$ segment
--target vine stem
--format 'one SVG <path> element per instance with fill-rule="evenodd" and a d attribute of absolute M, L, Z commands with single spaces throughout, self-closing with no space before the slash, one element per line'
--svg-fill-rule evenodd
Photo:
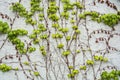
<path fill-rule="evenodd" d="M 88 45 L 89 50 L 90 49 L 90 53 L 92 61 L 93 61 L 93 57 L 91 48 L 90 47 L 89 36 L 89 34 L 87 26 L 87 18 L 85 18 L 85 27 L 87 34 L 88 38 L 87 39 L 88 43 L 87 41 Z M 92 67 L 94 80 L 96 80 L 95 74 L 95 70 L 93 65 L 90 67 Z M 85 5 L 86 6 L 85 2 L 87 1 L 85 0 L 83 0 L 84 6 L 84 12 L 86 9 Z"/>
<path fill-rule="evenodd" d="M 4 41 L 0 48 L 0 51 L 2 49 L 6 42 L 8 38 L 8 37 L 4 40 L 2 41 Z"/>

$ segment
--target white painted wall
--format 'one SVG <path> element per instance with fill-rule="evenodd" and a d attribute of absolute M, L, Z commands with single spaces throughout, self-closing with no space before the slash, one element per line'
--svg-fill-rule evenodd
<path fill-rule="evenodd" d="M 31 61 L 31 66 L 33 67 L 34 63 L 36 63 L 40 66 L 37 66 L 38 71 L 39 71 L 41 76 L 44 78 L 45 78 L 44 80 L 46 80 L 46 77 L 45 79 L 46 74 L 45 73 L 45 69 L 41 66 L 44 66 L 44 60 L 38 49 L 39 47 L 34 45 L 37 49 L 36 51 L 31 54 L 29 54 Z M 92 1 L 94 0 L 86 0 L 86 10 L 89 11 L 96 11 L 102 13 L 116 13 L 116 11 L 106 6 L 106 4 L 101 4 L 97 3 L 96 6 L 93 6 Z M 67 68 L 63 66 L 66 64 L 63 64 L 62 60 L 60 60 L 56 54 L 54 55 L 55 52 L 53 48 L 55 47 L 52 45 L 56 45 L 56 42 L 51 39 L 51 48 L 52 58 L 54 66 L 51 66 L 56 68 L 56 71 L 58 71 L 60 70 L 57 70 L 59 65 L 62 69 L 61 69 L 64 76 L 68 74 L 66 69 Z M 15 71 L 6 72 L 4 73 L 0 71 L 0 80 L 1 80 L 31 80 L 26 78 L 22 71 L 17 71 L 18 77 L 19 79 L 15 76 Z M 120 69 L 120 52 L 110 51 L 110 53 L 105 56 L 107 56 L 109 60 L 108 63 L 103 64 L 103 67 L 107 65 L 115 66 L 118 69 Z M 8 15 L 12 18 L 16 15 L 9 9 L 10 7 L 10 3 L 15 2 L 17 1 L 15 0 L 0 0 L 0 12 Z M 7 41 L 3 47 L 4 48 L 0 49 L 0 58 L 4 57 L 5 55 L 15 55 L 16 53 L 14 46 L 9 42 Z M 101 34 L 99 35 L 94 35 L 92 39 L 90 41 L 90 45 L 93 51 L 98 51 L 96 50 L 104 49 L 106 45 L 105 46 L 104 42 L 101 42 L 97 44 L 95 44 L 95 38 L 98 37 L 108 37 L 108 35 Z M 32 33 L 33 28 L 29 25 L 26 25 L 24 21 L 24 18 L 17 18 L 15 21 L 14 26 L 13 24 L 13 29 L 16 29 L 21 28 L 25 29 L 29 31 L 29 34 Z M 97 22 L 89 21 L 87 23 L 88 30 L 89 28 L 89 33 L 90 33 L 94 30 L 101 29 L 110 30 L 112 29 L 102 23 L 98 24 Z M 14 59 L 3 60 L 3 63 L 5 63 L 12 66 L 13 68 L 17 67 L 21 69 L 20 64 L 19 66 L 18 58 L 17 58 L 14 56 Z M 120 50 L 120 36 L 113 36 L 115 37 L 110 40 L 110 46 L 114 47 Z M 85 28 L 84 29 L 83 25 L 79 25 L 80 27 L 81 33 L 80 38 L 81 36 L 81 41 L 87 42 L 86 40 L 87 38 Z M 76 68 L 79 68 L 79 64 L 80 66 L 82 62 L 83 64 L 81 54 L 79 54 L 76 58 L 76 63 L 78 64 Z M 29 0 L 22 0 L 22 3 L 28 10 L 30 6 L 29 4 Z M 118 10 L 120 10 L 120 1 L 118 0 L 109 0 L 112 2 L 117 6 Z M 120 35 L 120 24 L 117 24 L 115 27 L 115 31 L 112 32 L 114 33 L 119 33 Z M 89 80 L 93 80 L 91 69 L 91 67 L 87 75 L 88 76 L 87 79 Z M 0 33 L 0 45 L 2 45 L 3 41 L 6 37 L 6 35 L 1 35 Z M 21 58 L 22 62 L 27 61 L 26 55 L 25 57 L 24 54 Z M 51 69 L 50 76 L 51 74 L 52 79 L 48 79 L 51 80 L 56 80 L 53 76 L 54 76 Z M 26 40 L 29 42 L 30 40 L 26 37 L 21 37 L 21 40 Z M 58 72 L 56 72 L 56 74 L 58 73 L 58 80 L 62 80 L 62 78 L 59 74 L 60 73 Z M 5 21 L 9 23 L 9 21 L 0 17 L 0 20 Z M 24 64 L 24 69 L 32 69 L 28 66 L 25 66 Z M 82 80 L 81 76 L 79 75 L 78 74 L 78 79 L 75 80 Z M 97 69 L 99 63 L 96 63 L 96 68 L 94 69 Z M 34 79 L 36 80 L 40 80 L 42 79 L 36 78 Z M 65 80 L 68 80 L 67 75 L 65 78 Z M 8 63 L 10 62 L 16 62 L 14 63 Z M 64 41 L 63 39 L 63 43 L 65 43 Z M 87 57 L 89 58 L 89 54 Z M 75 1 L 73 0 L 72 0 L 70 1 Z M 49 24 L 51 24 L 50 21 Z M 28 73 L 27 73 L 28 75 L 30 74 Z M 40 63 L 41 62 L 43 63 Z"/>

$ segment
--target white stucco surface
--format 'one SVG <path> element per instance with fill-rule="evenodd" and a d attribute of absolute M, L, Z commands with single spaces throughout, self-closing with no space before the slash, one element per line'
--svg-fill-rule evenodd
<path fill-rule="evenodd" d="M 51 49 L 50 47 L 51 51 L 50 53 L 52 54 L 51 60 L 53 61 L 52 64 L 53 64 L 52 69 L 50 65 L 50 69 L 49 76 L 51 76 L 51 79 L 48 80 L 63 80 L 61 79 L 68 80 L 67 76 L 63 76 L 66 78 L 62 78 L 62 76 L 58 74 L 61 73 L 64 75 L 68 75 L 67 70 L 63 63 L 64 63 L 64 60 L 63 60 L 59 57 L 60 55 L 56 53 L 56 51 L 54 51 L 54 47 L 56 46 L 56 42 L 51 39 Z M 15 58 L 11 59 L 3 60 L 2 63 L 5 63 L 13 67 L 14 68 L 18 67 L 21 70 L 19 71 L 11 71 L 13 70 L 4 73 L 0 71 L 0 80 L 29 80 L 31 79 L 27 79 L 25 75 L 23 73 L 22 69 L 19 64 L 18 58 L 16 56 L 12 56 Z M 108 65 L 113 66 L 120 70 L 120 40 L 120 36 L 115 36 L 111 39 L 110 40 L 110 46 L 115 48 L 119 50 L 119 51 L 112 51 L 111 49 L 110 53 L 109 53 L 104 56 L 108 57 L 108 63 L 103 63 L 102 67 L 104 67 Z M 38 45 L 32 45 L 36 47 L 36 51 L 30 54 L 29 54 L 31 62 L 30 65 L 32 66 L 27 66 L 23 64 L 25 70 L 34 68 L 35 62 L 37 65 L 37 69 L 40 74 L 44 79 L 43 80 L 46 80 L 46 72 L 44 67 L 45 65 L 44 61 L 45 63 L 44 57 L 40 54 Z M 116 11 L 111 8 L 106 6 L 106 4 L 102 4 L 98 3 L 97 2 L 95 6 L 93 6 L 92 0 L 85 0 L 86 2 L 86 11 L 96 11 L 102 13 L 117 13 Z M 95 41 L 96 38 L 103 37 L 107 38 L 109 36 L 105 34 L 94 34 L 90 40 L 90 46 L 93 51 L 103 50 L 106 47 L 105 42 L 100 42 L 96 44 Z M 15 15 L 10 9 L 10 4 L 14 2 L 16 2 L 19 0 L 0 0 L 0 13 L 2 13 L 6 14 L 12 18 L 13 19 Z M 15 55 L 16 53 L 15 46 L 13 45 L 8 41 L 7 40 L 5 44 L 0 51 L 0 59 L 6 55 Z M 29 33 L 27 34 L 31 34 L 33 29 L 31 25 L 26 25 L 25 20 L 24 18 L 16 18 L 15 23 L 14 21 L 13 29 L 17 29 L 20 28 L 28 30 Z M 87 27 L 89 30 L 88 32 L 90 33 L 95 30 L 102 29 L 107 30 L 111 30 L 111 28 L 106 25 L 102 24 L 104 23 L 99 23 L 92 21 L 87 21 Z M 84 25 L 79 25 L 79 29 L 81 30 L 81 36 L 80 34 L 81 42 L 87 43 L 87 37 L 88 39 Z M 78 54 L 78 55 L 76 58 L 76 69 L 79 69 L 79 65 L 82 65 L 83 61 L 82 54 Z M 91 67 L 90 69 L 89 67 L 89 72 L 87 72 L 87 80 L 93 80 Z M 29 0 L 22 0 L 21 4 L 22 3 L 28 10 L 30 6 L 29 4 Z M 118 10 L 120 10 L 120 1 L 118 0 L 109 0 L 117 6 Z M 114 33 L 119 33 L 120 35 L 120 21 L 119 24 L 115 25 L 115 31 L 111 32 Z M 6 39 L 6 35 L 1 35 L 0 33 L 0 46 L 3 44 L 3 40 Z M 24 36 L 19 38 L 23 41 L 31 42 L 30 41 L 30 39 L 28 37 Z M 27 57 L 23 55 L 21 58 L 21 62 L 23 62 L 28 61 Z M 76 79 L 77 80 L 82 80 L 81 73 L 80 73 Z M 0 20 L 10 23 L 10 21 L 5 19 L 2 19 L 0 16 Z M 42 80 L 40 77 L 34 77 L 34 80 Z M 96 71 L 98 68 L 99 61 L 98 63 L 94 63 L 96 64 L 95 69 Z M 66 43 L 64 38 L 61 42 Z M 55 79 L 54 74 L 58 75 L 56 79 Z M 54 70 L 55 68 L 56 73 L 53 73 L 52 70 Z M 87 55 L 88 60 L 90 56 L 91 55 Z M 60 67 L 62 71 L 60 73 L 59 69 Z M 27 72 L 26 74 L 30 75 L 28 70 Z M 70 60 L 68 60 L 72 63 L 71 57 Z M 74 44 L 72 44 L 73 49 L 74 48 Z M 15 75 L 17 72 L 18 77 Z M 43 42 L 44 45 L 47 43 Z M 57 51 L 59 54 L 59 50 L 57 50 Z M 51 31 L 53 31 L 54 32 L 52 28 Z M 51 24 L 50 21 L 49 24 Z M 69 23 L 68 26 L 70 25 L 71 26 Z M 100 75 L 97 76 L 100 77 Z M 71 33 L 70 31 L 69 34 Z M 79 47 L 78 48 L 79 50 Z"/>

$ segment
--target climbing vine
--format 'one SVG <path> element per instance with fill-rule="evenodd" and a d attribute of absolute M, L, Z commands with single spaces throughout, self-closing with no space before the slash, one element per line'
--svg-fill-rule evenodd
<path fill-rule="evenodd" d="M 15 53 L 9 54 L 4 54 L 4 56 L 0 57 L 0 71 L 9 73 L 14 72 L 17 80 L 21 80 L 19 78 L 19 72 L 25 75 L 23 79 L 34 80 L 89 80 L 87 79 L 94 80 L 119 80 L 120 72 L 119 68 L 115 66 L 110 64 L 110 60 L 107 56 L 112 53 L 112 51 L 120 52 L 120 49 L 110 45 L 111 41 L 115 36 L 120 37 L 120 33 L 116 31 L 116 27 L 120 22 L 120 12 L 115 4 L 112 3 L 108 0 L 97 0 L 91 3 L 95 6 L 98 4 L 103 3 L 107 4 L 107 6 L 115 10 L 118 13 L 102 13 L 95 11 L 91 10 L 87 10 L 87 5 L 85 0 L 80 1 L 78 0 L 73 1 L 67 0 L 32 0 L 28 1 L 30 6 L 28 10 L 23 3 L 21 3 L 25 0 L 20 0 L 10 4 L 9 8 L 14 17 L 8 15 L 1 12 L 0 15 L 1 18 L 0 23 L 0 36 L 5 35 L 6 39 L 1 41 L 2 45 L 0 47 L 0 54 L 3 54 L 2 50 L 7 44 L 8 41 L 14 48 Z M 100 24 L 104 24 L 104 27 L 108 28 L 107 30 L 102 27 L 99 29 L 90 31 L 88 23 L 93 23 L 93 27 L 96 22 L 100 25 Z M 24 28 L 15 28 L 14 25 L 18 18 L 20 20 L 22 19 L 26 26 L 30 28 L 25 28 L 20 24 Z M 92 46 L 98 45 L 99 44 L 104 44 L 102 49 L 93 50 Z M 9 21 L 4 21 L 5 18 Z M 97 38 L 96 35 L 100 35 Z M 104 34 L 106 36 L 100 36 Z M 18 66 L 12 66 L 16 64 Z M 17 60 L 18 61 L 14 61 L 14 59 Z M 7 62 L 9 60 L 12 62 Z"/>

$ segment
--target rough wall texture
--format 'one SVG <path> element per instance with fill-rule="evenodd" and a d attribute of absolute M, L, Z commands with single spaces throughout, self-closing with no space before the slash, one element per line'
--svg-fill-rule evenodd
<path fill-rule="evenodd" d="M 68 74 L 72 72 L 68 67 L 72 66 L 74 69 L 79 71 L 79 74 L 75 75 L 75 77 L 71 80 L 98 80 L 100 77 L 100 75 L 104 70 L 109 71 L 113 69 L 117 69 L 120 70 L 120 22 L 114 26 L 114 30 L 110 27 L 106 25 L 103 23 L 99 23 L 90 19 L 89 15 L 85 20 L 80 20 L 79 25 L 78 23 L 78 28 L 80 31 L 80 33 L 75 40 L 66 41 L 66 36 L 68 35 L 72 37 L 74 34 L 70 20 L 66 20 L 61 18 L 58 22 L 62 27 L 68 27 L 69 31 L 66 33 L 60 33 L 64 35 L 65 36 L 61 39 L 57 39 L 57 40 L 52 38 L 52 34 L 54 34 L 58 31 L 52 27 L 53 22 L 49 19 L 47 17 L 47 13 L 46 9 L 48 8 L 48 4 L 47 0 L 42 0 L 41 5 L 41 7 L 43 7 L 45 11 L 44 12 L 45 20 L 39 22 L 37 15 L 39 15 L 37 13 L 32 17 L 35 21 L 36 19 L 38 23 L 42 23 L 47 27 L 47 31 L 44 32 L 39 35 L 44 34 L 50 35 L 49 39 L 47 40 L 42 40 L 41 38 L 39 44 L 35 44 L 31 43 L 33 41 L 33 40 L 28 37 L 31 33 L 32 34 L 34 29 L 38 29 L 37 28 L 38 25 L 33 26 L 25 23 L 25 18 L 21 17 L 16 17 L 17 15 L 16 13 L 9 9 L 13 2 L 19 2 L 15 0 L 0 0 L 0 13 L 2 14 L 6 14 L 11 18 L 11 22 L 9 19 L 4 18 L 3 19 L 1 14 L 0 19 L 0 21 L 7 22 L 8 22 L 9 26 L 12 22 L 12 30 L 19 29 L 19 28 L 24 29 L 28 31 L 28 35 L 26 36 L 19 36 L 20 39 L 25 43 L 25 47 L 27 47 L 30 42 L 35 49 L 37 50 L 31 53 L 23 54 L 22 55 L 15 49 L 15 45 L 12 44 L 9 39 L 8 39 L 6 34 L 1 34 L 0 32 L 0 65 L 4 63 L 12 67 L 13 70 L 11 70 L 8 72 L 4 72 L 0 71 L 0 80 L 68 80 L 71 78 L 68 78 Z M 85 9 L 82 11 L 95 11 L 101 14 L 105 14 L 112 13 L 116 14 L 118 13 L 116 12 L 120 10 L 120 1 L 118 0 L 109 0 L 112 4 L 116 5 L 117 9 L 116 10 L 110 7 L 105 3 L 101 3 L 96 0 L 95 1 L 95 5 L 93 0 L 83 0 L 83 4 L 85 5 Z M 86 61 L 91 59 L 96 55 L 101 55 L 107 58 L 108 58 L 108 62 L 96 61 L 94 62 L 94 66 L 91 66 L 87 65 Z M 30 0 L 21 0 L 21 4 L 28 10 L 30 10 Z M 47 52 L 46 56 L 42 55 L 40 50 L 39 49 L 40 46 L 45 46 Z M 63 52 L 67 50 L 68 48 L 70 51 L 70 55 L 66 56 L 62 55 Z M 65 44 L 63 49 L 58 49 L 57 46 L 61 43 Z M 59 0 L 56 0 L 56 5 L 60 8 L 64 7 L 63 6 L 62 2 L 59 7 Z M 87 69 L 85 70 L 80 70 L 80 65 L 86 65 Z M 75 16 L 72 16 L 76 19 L 77 22 L 80 19 Z M 35 76 L 35 72 L 39 72 L 39 76 Z M 80 50 L 80 53 L 76 53 L 76 50 Z M 107 45 L 106 41 L 107 41 L 109 37 L 110 37 L 110 38 Z M 80 14 L 81 10 L 78 10 L 78 14 Z M 71 1 L 71 3 L 76 1 L 72 0 Z M 71 13 L 70 15 L 70 19 L 72 17 Z M 111 37 L 110 36 L 113 35 L 112 39 Z M 56 13 L 59 15 L 59 12 Z M 104 0 L 102 1 L 106 1 L 108 0 Z M 96 40 L 98 40 L 97 44 Z M 18 70 L 14 69 L 18 68 Z M 76 10 L 75 8 L 73 11 Z M 62 12 L 62 10 L 59 11 Z"/>

